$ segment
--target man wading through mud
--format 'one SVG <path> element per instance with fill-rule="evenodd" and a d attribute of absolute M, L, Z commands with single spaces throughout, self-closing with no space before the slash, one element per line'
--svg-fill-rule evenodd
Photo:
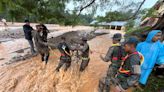
<path fill-rule="evenodd" d="M 47 38 L 49 31 L 45 25 L 44 24 L 40 24 L 43 28 L 43 35 L 44 41 L 46 41 L 47 43 Z"/>
<path fill-rule="evenodd" d="M 25 38 L 28 42 L 30 46 L 31 52 L 33 54 L 35 54 L 34 46 L 32 38 L 33 38 L 32 35 L 33 28 L 30 26 L 30 24 L 29 20 L 26 19 L 25 21 L 25 25 L 23 25 L 23 29 L 25 37 Z"/>
<path fill-rule="evenodd" d="M 103 61 L 107 62 L 111 61 L 111 63 L 108 68 L 107 73 L 107 75 L 99 81 L 99 92 L 108 92 L 110 91 L 110 87 L 109 87 L 111 82 L 110 78 L 111 79 L 112 76 L 114 78 L 121 64 L 121 60 L 125 55 L 123 54 L 125 54 L 122 47 L 120 43 L 122 36 L 120 33 L 116 33 L 112 38 L 113 43 L 111 47 L 109 49 L 105 57 L 101 57 L 103 56 L 101 54 L 100 57 Z"/>
<path fill-rule="evenodd" d="M 43 31 L 43 26 L 41 25 L 37 25 L 36 28 L 37 30 L 38 31 L 34 32 L 34 39 L 37 50 L 41 56 L 41 60 L 42 60 L 44 65 L 42 66 L 44 66 L 48 63 L 49 55 L 49 50 L 47 40 L 47 36 L 44 36 L 43 32 L 44 30 Z"/>
<path fill-rule="evenodd" d="M 82 62 L 80 68 L 80 72 L 83 72 L 88 65 L 89 61 L 90 61 L 89 54 L 89 48 L 90 50 L 89 45 L 87 42 L 87 38 L 83 37 L 82 40 L 82 41 L 81 45 L 79 49 L 82 53 L 81 58 L 82 56 Z"/>
<path fill-rule="evenodd" d="M 61 37 L 61 43 L 59 43 L 58 48 L 61 54 L 60 59 L 60 61 L 56 69 L 56 70 L 58 73 L 60 69 L 65 63 L 65 67 L 64 71 L 68 71 L 67 70 L 71 65 L 71 57 L 70 48 L 66 42 L 66 38 L 65 37 Z"/>

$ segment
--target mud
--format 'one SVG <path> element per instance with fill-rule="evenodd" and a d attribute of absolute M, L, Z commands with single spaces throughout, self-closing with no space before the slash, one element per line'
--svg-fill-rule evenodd
<path fill-rule="evenodd" d="M 4 38 L 2 39 L 6 38 L 10 39 L 8 38 L 13 39 L 23 38 L 24 36 L 23 29 L 21 28 L 17 28 L 15 29 L 9 29 L 5 31 L 0 31 L 0 37 L 1 39 Z"/>
<path fill-rule="evenodd" d="M 90 40 L 96 37 L 97 36 L 103 35 L 105 34 L 109 34 L 107 33 L 103 33 L 105 32 L 100 33 L 96 33 L 93 31 L 88 32 L 78 31 L 70 31 L 72 32 L 67 32 L 62 35 L 55 37 L 51 37 L 53 38 L 48 39 L 48 42 L 56 46 L 50 47 L 55 50 L 58 44 L 61 40 L 61 37 L 66 37 L 66 41 L 69 45 L 73 45 L 76 44 L 71 41 L 81 42 L 81 38 L 85 36 L 86 36 L 87 39 Z M 4 63 L 7 65 L 20 61 L 28 59 L 32 57 L 34 57 L 38 54 L 34 55 L 29 54 L 31 53 L 27 53 L 23 55 L 18 55 L 11 58 L 12 59 L 8 61 L 10 62 Z M 26 50 L 30 48 L 29 47 L 27 48 L 20 49 L 12 52 L 10 53 L 19 53 L 17 54 L 25 53 Z M 2 60 L 5 58 L 0 59 Z"/>
<path fill-rule="evenodd" d="M 35 57 L 27 59 L 23 61 L 10 64 L 8 66 L 0 67 L 0 92 L 97 92 L 97 89 L 98 81 L 101 77 L 105 75 L 108 64 L 101 61 L 99 57 L 100 54 L 106 53 L 107 50 L 111 43 L 110 36 L 108 35 L 97 36 L 94 34 L 90 34 L 88 35 L 92 35 L 89 42 L 91 49 L 93 52 L 91 55 L 91 60 L 88 67 L 85 71 L 81 73 L 79 72 L 79 68 L 80 64 L 78 64 L 74 61 L 73 61 L 70 69 L 66 72 L 62 70 L 58 73 L 57 74 L 54 70 L 58 63 L 59 59 L 59 52 L 56 50 L 51 51 L 50 59 L 47 66 L 45 68 L 43 65 L 40 59 L 39 55 Z M 67 37 L 68 37 L 68 42 L 72 39 L 79 38 L 79 32 L 69 32 L 66 34 L 61 35 Z M 60 40 L 60 36 L 56 38 L 50 38 L 49 41 L 54 43 L 58 43 Z M 20 50 L 19 53 L 23 52 L 24 51 Z"/>

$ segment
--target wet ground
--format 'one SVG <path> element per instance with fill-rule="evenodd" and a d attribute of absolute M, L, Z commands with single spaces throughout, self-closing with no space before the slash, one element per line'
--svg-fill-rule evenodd
<path fill-rule="evenodd" d="M 93 53 L 90 53 L 90 56 L 91 60 L 88 67 L 84 72 L 80 73 L 79 70 L 80 62 L 76 64 L 76 61 L 72 61 L 72 64 L 70 69 L 66 72 L 62 70 L 58 73 L 57 74 L 54 70 L 57 65 L 59 61 L 59 54 L 58 50 L 54 49 L 55 50 L 51 51 L 50 59 L 47 66 L 43 68 L 43 63 L 41 62 L 40 57 L 39 55 L 35 57 L 29 58 L 25 60 L 23 60 L 6 65 L 0 67 L 0 92 L 97 92 L 97 87 L 99 79 L 105 75 L 109 63 L 104 62 L 100 60 L 99 55 L 102 54 L 104 55 L 107 51 L 109 47 L 111 44 L 111 38 L 112 34 L 116 32 L 114 31 L 110 31 L 111 34 L 106 34 L 98 36 L 92 35 L 92 39 L 88 42 Z M 7 57 L 10 57 L 9 52 L 17 51 L 20 53 L 26 53 L 23 51 L 28 51 L 28 44 L 25 40 L 21 39 L 17 39 L 16 42 L 11 43 L 7 42 L 3 43 L 0 44 L 0 52 L 1 59 L 0 57 L 0 62 L 5 62 Z M 59 34 L 55 33 L 49 33 L 51 34 L 49 37 L 51 42 L 58 43 L 58 39 L 61 37 L 51 38 L 51 36 L 56 35 L 64 35 L 70 38 L 66 40 L 68 40 L 72 38 L 78 38 L 80 33 L 82 32 L 69 32 L 71 31 L 61 32 L 59 30 Z M 21 49 L 27 49 L 22 51 L 19 49 L 23 48 Z M 87 33 L 92 32 L 87 30 Z M 9 56 L 4 57 L 6 56 L 4 55 L 9 55 Z M 16 45 L 16 47 L 13 46 Z M 82 34 L 84 33 L 83 31 Z M 15 44 L 18 43 L 20 44 Z"/>
<path fill-rule="evenodd" d="M 105 53 L 109 45 L 108 45 L 104 43 L 109 43 L 110 45 L 110 40 L 104 41 L 102 37 L 104 36 L 101 36 L 97 38 L 90 41 L 91 48 L 94 52 L 91 56 L 91 60 L 88 67 L 85 72 L 81 73 L 79 71 L 79 64 L 73 62 L 71 67 L 65 74 L 63 71 L 59 71 L 61 72 L 56 74 L 54 70 L 58 63 L 58 56 L 55 56 L 59 54 L 58 51 L 54 50 L 54 52 L 51 52 L 50 60 L 46 68 L 42 68 L 42 64 L 40 60 L 39 56 L 23 61 L 11 64 L 5 67 L 1 68 L 0 69 L 0 90 L 6 92 L 23 92 L 21 91 L 28 92 L 97 92 L 96 90 L 99 77 L 100 78 L 104 75 L 108 65 L 107 63 L 103 63 L 99 58 L 99 53 L 100 51 Z M 97 41 L 101 41 L 98 44 Z M 97 48 L 97 49 L 95 49 L 93 48 Z M 98 48 L 102 48 L 100 49 L 98 49 Z"/>
<path fill-rule="evenodd" d="M 0 67 L 6 65 L 8 65 L 16 61 L 24 60 L 30 57 L 32 57 L 30 53 L 30 50 L 27 40 L 24 39 L 24 36 L 23 31 L 21 26 L 14 25 L 16 26 L 9 27 L 7 28 L 11 30 L 9 30 L 5 31 L 7 30 L 0 30 L 0 33 L 3 33 L 1 34 L 0 35 Z M 48 36 L 49 39 L 54 43 L 59 42 L 59 40 L 60 40 L 58 36 L 65 34 L 63 33 L 78 31 L 80 29 L 82 30 L 80 31 L 88 30 L 86 31 L 90 31 L 94 29 L 89 27 L 84 27 L 78 26 L 73 28 L 71 27 L 64 27 L 55 25 L 53 26 L 48 24 L 47 27 L 51 30 Z M 33 28 L 36 24 L 32 24 Z M 56 39 L 54 40 L 53 41 L 53 36 Z M 70 38 L 73 36 L 69 37 Z M 75 33 L 76 35 L 76 32 Z M 4 35 L 5 34 L 7 35 Z"/>

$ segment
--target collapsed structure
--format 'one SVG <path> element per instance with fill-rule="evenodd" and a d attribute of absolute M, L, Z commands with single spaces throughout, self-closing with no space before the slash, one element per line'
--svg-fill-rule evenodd
<path fill-rule="evenodd" d="M 147 17 L 142 21 L 140 25 L 142 29 L 144 27 L 150 27 L 148 29 L 143 31 L 142 34 L 147 34 L 148 32 L 148 31 L 152 30 L 156 30 L 157 29 L 162 31 L 163 34 L 164 32 L 164 24 L 163 26 L 164 22 L 164 0 L 160 0 L 151 8 L 155 10 L 156 11 L 152 13 L 155 13 L 153 15 L 155 16 Z"/>

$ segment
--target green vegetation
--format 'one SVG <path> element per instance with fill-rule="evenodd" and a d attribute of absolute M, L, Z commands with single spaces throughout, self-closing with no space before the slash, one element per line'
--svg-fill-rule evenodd
<path fill-rule="evenodd" d="M 126 34 L 131 35 L 140 35 L 142 32 L 151 30 L 151 27 L 149 26 L 142 27 L 138 27 L 134 28 L 133 25 L 134 27 L 134 20 L 129 20 L 128 24 L 126 26 Z M 142 20 L 148 17 L 156 17 L 157 15 L 156 11 L 157 12 L 154 8 L 149 8 L 151 9 L 147 9 L 141 10 L 139 14 L 142 16 Z"/>
<path fill-rule="evenodd" d="M 120 8 L 116 11 L 107 13 L 105 19 L 107 21 L 117 20 L 121 20 L 128 19 L 133 11 L 133 14 L 136 10 L 137 7 L 139 11 L 138 5 L 142 2 L 137 2 L 137 4 L 135 0 L 130 0 L 126 1 L 122 0 L 99 0 L 99 2 L 96 2 L 96 0 L 0 0 L 0 17 L 3 18 L 7 19 L 8 21 L 17 22 L 23 22 L 24 19 L 30 19 L 31 22 L 37 22 L 50 23 L 54 23 L 64 25 L 79 25 L 77 24 L 87 25 L 92 21 L 95 13 L 96 13 L 97 9 L 98 8 L 103 9 L 101 10 L 108 9 L 116 6 Z M 67 9 L 67 5 L 71 2 L 74 4 L 72 5 L 73 9 L 71 10 Z M 121 12 L 121 11 L 123 8 L 127 10 L 129 12 Z M 87 14 L 81 13 L 84 10 L 88 11 L 87 12 Z"/>
<path fill-rule="evenodd" d="M 152 27 L 147 27 L 149 26 L 145 27 L 142 27 L 132 28 L 126 31 L 126 34 L 130 35 L 135 34 L 140 34 L 142 32 L 147 31 Z"/>
<path fill-rule="evenodd" d="M 127 18 L 131 17 L 134 13 L 133 14 L 132 10 L 128 10 L 130 11 L 123 11 L 125 12 L 121 11 L 111 11 L 106 13 L 105 17 L 99 16 L 97 18 L 98 22 L 102 22 L 107 21 L 105 22 L 118 21 L 122 21 L 126 20 L 124 21 L 129 20 Z"/>
<path fill-rule="evenodd" d="M 93 15 L 89 14 L 85 14 L 85 15 L 80 14 L 76 21 L 74 21 L 74 19 L 76 16 L 76 12 L 70 13 L 69 12 L 65 10 L 66 6 L 66 4 L 70 1 L 68 0 L 59 0 L 61 1 L 55 0 L 1 0 L 0 3 L 0 10 L 1 8 L 0 16 L 5 18 L 9 21 L 12 21 L 23 22 L 25 18 L 30 19 L 31 22 L 35 22 L 52 23 L 60 24 L 62 25 L 85 24 L 87 25 L 88 24 L 92 21 Z"/>
<path fill-rule="evenodd" d="M 143 17 L 142 16 L 142 20 L 148 17 L 157 17 L 157 13 L 158 15 L 157 10 L 153 9 L 155 8 L 151 8 L 149 9 L 145 9 L 140 12 L 141 13 Z"/>
<path fill-rule="evenodd" d="M 125 26 L 126 30 L 129 30 L 133 28 L 135 24 L 135 21 L 131 19 L 132 20 L 128 20 L 126 25 Z"/>
<path fill-rule="evenodd" d="M 159 90 L 164 90 L 164 80 L 163 82 L 164 78 L 164 77 L 162 78 L 160 78 L 156 76 L 152 73 L 152 74 L 149 79 L 147 84 L 144 88 L 143 91 L 142 91 L 138 89 L 135 90 L 135 92 L 164 92 Z"/>

